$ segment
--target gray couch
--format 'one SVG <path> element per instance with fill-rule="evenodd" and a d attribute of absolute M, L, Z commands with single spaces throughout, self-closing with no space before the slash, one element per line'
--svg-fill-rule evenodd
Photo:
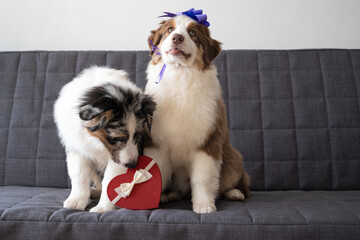
<path fill-rule="evenodd" d="M 159 209 L 134 211 L 123 209 L 101 214 L 62 208 L 62 204 L 70 192 L 64 150 L 58 139 L 53 119 L 53 105 L 61 87 L 83 69 L 92 65 L 105 65 L 119 69 L 125 69 L 135 83 L 144 89 L 146 82 L 145 70 L 149 57 L 147 51 L 119 52 L 0 52 L 0 239 L 143 239 L 147 238 L 168 239 L 330 239 L 360 239 L 360 50 L 330 50 L 252 51 L 234 50 L 222 52 L 215 62 L 223 89 L 223 96 L 227 106 L 232 145 L 243 153 L 245 167 L 251 178 L 252 197 L 243 202 L 217 200 L 217 213 L 197 215 L 191 209 L 191 201 L 187 200 L 160 205 Z M 95 205 L 95 201 L 87 209 Z"/>

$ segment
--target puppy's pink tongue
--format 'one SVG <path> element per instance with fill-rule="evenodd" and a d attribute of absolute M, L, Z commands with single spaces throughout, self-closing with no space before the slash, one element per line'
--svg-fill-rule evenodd
<path fill-rule="evenodd" d="M 183 51 L 179 49 L 175 48 L 173 49 L 172 49 L 168 52 L 173 55 L 183 54 Z"/>

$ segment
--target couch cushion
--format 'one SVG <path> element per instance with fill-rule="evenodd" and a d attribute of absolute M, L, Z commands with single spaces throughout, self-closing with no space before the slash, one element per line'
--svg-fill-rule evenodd
<path fill-rule="evenodd" d="M 356 239 L 360 233 L 360 191 L 314 191 L 310 192 L 298 191 L 253 192 L 253 196 L 244 202 L 236 202 L 217 200 L 217 213 L 198 215 L 191 210 L 191 200 L 184 200 L 163 205 L 159 209 L 151 210 L 131 210 L 121 209 L 101 214 L 62 208 L 62 204 L 69 193 L 69 189 L 40 188 L 26 187 L 0 187 L 0 235 L 7 237 L 18 237 L 23 238 L 30 236 L 35 239 L 72 238 L 77 237 L 95 239 L 125 236 L 129 239 L 150 238 L 169 238 L 181 239 L 199 237 L 203 239 L 219 237 L 237 239 L 244 237 L 251 239 L 265 237 L 269 239 L 292 239 L 327 238 Z M 88 208 L 95 206 L 94 201 Z"/>
<path fill-rule="evenodd" d="M 252 190 L 360 190 L 360 108 L 360 50 L 334 50 L 292 50 L 288 51 L 266 50 L 235 50 L 223 51 L 215 61 L 223 91 L 224 100 L 227 105 L 231 142 L 244 156 L 244 165 L 252 180 Z M 135 83 L 144 89 L 146 82 L 145 70 L 150 57 L 147 51 L 113 52 L 96 51 L 70 52 L 58 52 L 0 52 L 0 185 L 7 186 L 16 185 L 46 187 L 69 187 L 64 150 L 58 139 L 53 118 L 53 104 L 62 86 L 85 68 L 94 65 L 105 65 L 119 69 L 125 69 Z"/>

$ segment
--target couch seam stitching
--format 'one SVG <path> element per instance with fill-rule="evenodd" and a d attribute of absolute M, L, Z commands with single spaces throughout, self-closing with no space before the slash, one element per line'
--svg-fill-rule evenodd
<path fill-rule="evenodd" d="M 355 90 L 357 97 L 357 99 L 359 110 L 360 113 L 360 101 L 358 89 L 358 84 L 357 84 L 355 71 L 356 71 L 352 55 L 352 51 L 351 53 L 349 49 L 350 60 L 352 65 L 352 70 L 354 81 L 355 86 Z"/>
<path fill-rule="evenodd" d="M 15 99 L 16 92 L 18 81 L 20 66 L 20 64 L 22 55 L 20 52 L 18 63 L 16 75 L 15 85 L 13 93 L 13 98 L 11 110 L 11 113 L 9 117 L 8 132 L 7 136 L 7 140 L 6 151 L 4 161 L 4 169 L 3 182 L 3 186 L 6 186 L 6 159 L 7 161 L 9 150 L 8 152 L 9 144 L 9 139 L 11 127 L 11 121 L 13 116 Z"/>
<path fill-rule="evenodd" d="M 328 100 L 326 94 L 325 85 L 324 72 L 323 65 L 321 60 L 320 51 L 317 52 L 321 71 L 321 77 L 323 85 L 323 90 L 325 106 L 327 121 L 327 128 L 329 140 L 330 147 L 329 147 L 331 159 L 331 187 L 333 191 L 334 189 L 334 182 L 333 163 L 333 157 L 332 144 L 332 140 L 330 132 L 330 130 L 329 111 Z"/>
<path fill-rule="evenodd" d="M 40 138 L 41 124 L 43 117 L 43 109 L 45 98 L 45 92 L 47 80 L 47 74 L 48 66 L 49 56 L 47 53 L 46 69 L 44 82 L 42 94 L 41 114 L 39 121 L 39 126 L 37 130 L 38 134 L 37 144 L 35 156 L 35 181 L 34 186 L 37 186 L 38 172 L 38 162 L 39 144 Z"/>
<path fill-rule="evenodd" d="M 267 189 L 266 188 L 266 184 L 265 161 L 265 150 L 264 129 L 263 109 L 263 103 L 261 87 L 261 79 L 259 59 L 259 51 L 256 52 L 257 58 L 257 67 L 259 86 L 259 95 L 260 105 L 261 123 L 262 141 L 262 145 L 263 163 L 263 190 Z"/>
<path fill-rule="evenodd" d="M 294 127 L 296 146 L 296 154 L 297 158 L 296 160 L 297 172 L 298 188 L 300 191 L 300 178 L 299 161 L 300 157 L 299 156 L 299 144 L 297 130 L 296 116 L 295 109 L 295 105 L 294 92 L 293 88 L 294 86 L 293 82 L 294 80 L 292 74 L 290 60 L 290 53 L 288 52 L 287 54 L 289 71 L 290 81 L 291 86 L 292 104 L 293 110 Z"/>

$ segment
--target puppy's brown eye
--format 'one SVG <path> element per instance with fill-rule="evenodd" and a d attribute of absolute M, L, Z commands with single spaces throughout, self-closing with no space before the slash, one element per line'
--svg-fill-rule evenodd
<path fill-rule="evenodd" d="M 170 27 L 168 30 L 168 31 L 170 34 L 173 30 L 174 32 L 174 27 Z"/>
<path fill-rule="evenodd" d="M 190 30 L 189 32 L 190 36 L 195 36 L 196 34 L 197 33 L 193 30 Z"/>

